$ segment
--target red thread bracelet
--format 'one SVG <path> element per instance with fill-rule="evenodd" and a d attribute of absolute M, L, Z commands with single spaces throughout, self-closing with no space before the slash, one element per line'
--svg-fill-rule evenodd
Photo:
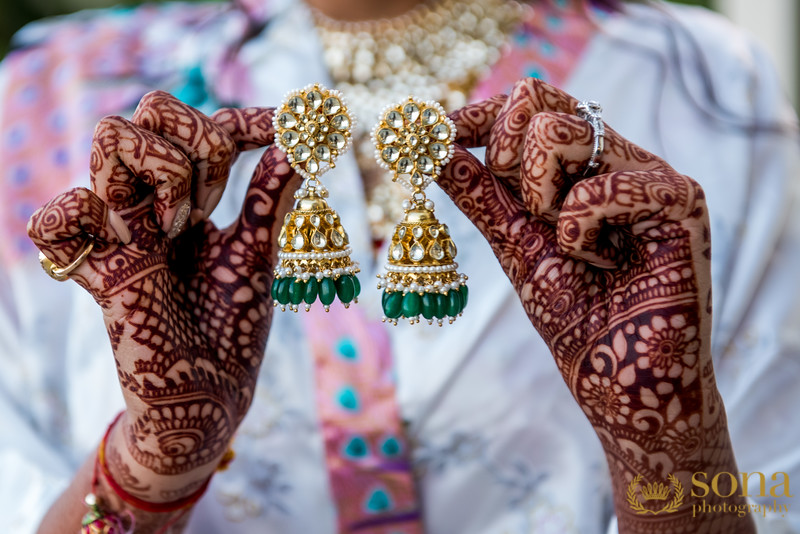
<path fill-rule="evenodd" d="M 205 492 L 210 482 L 211 478 L 210 476 L 198 490 L 187 496 L 172 502 L 158 503 L 149 502 L 132 495 L 123 489 L 113 478 L 108 468 L 105 455 L 105 446 L 111 431 L 124 412 L 119 413 L 109 426 L 98 448 L 97 456 L 97 460 L 104 479 L 118 497 L 128 504 L 140 510 L 153 513 L 166 513 L 181 510 L 189 507 L 196 503 L 202 496 Z"/>

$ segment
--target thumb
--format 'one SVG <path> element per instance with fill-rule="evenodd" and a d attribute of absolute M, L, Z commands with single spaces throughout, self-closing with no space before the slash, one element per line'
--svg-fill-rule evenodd
<path fill-rule="evenodd" d="M 96 251 L 103 248 L 110 243 L 128 243 L 131 239 L 131 232 L 120 216 L 106 205 L 101 198 L 86 188 L 75 188 L 58 195 L 32 215 L 28 224 L 28 235 L 45 256 L 57 266 L 64 267 L 80 261 L 82 253 L 90 243 Z M 90 261 L 76 267 L 73 273 L 83 280 L 92 272 L 92 268 L 86 266 Z"/>
<path fill-rule="evenodd" d="M 444 169 L 437 182 L 459 208 L 473 223 L 490 244 L 495 254 L 508 275 L 514 280 L 514 274 L 520 266 L 519 244 L 526 240 L 531 229 L 526 211 L 520 200 L 512 194 L 504 184 L 493 176 L 485 166 L 473 155 L 457 143 L 452 159 Z"/>
<path fill-rule="evenodd" d="M 302 182 L 302 178 L 291 167 L 285 153 L 272 145 L 264 152 L 254 173 L 244 201 L 240 216 L 233 228 L 233 242 L 241 242 L 253 266 L 259 271 L 269 270 L 276 260 L 278 234 L 285 216 L 293 206 L 295 192 Z"/>
<path fill-rule="evenodd" d="M 252 265 L 259 270 L 267 270 L 274 264 L 276 251 L 275 244 L 283 218 L 293 205 L 293 194 L 301 182 L 301 177 L 291 168 L 285 154 L 274 146 L 275 132 L 273 121 L 275 109 L 270 107 L 252 107 L 248 108 L 223 108 L 211 115 L 232 137 L 239 150 L 244 151 L 269 146 L 262 156 L 253 174 L 239 218 L 232 228 L 234 243 L 246 251 Z"/>

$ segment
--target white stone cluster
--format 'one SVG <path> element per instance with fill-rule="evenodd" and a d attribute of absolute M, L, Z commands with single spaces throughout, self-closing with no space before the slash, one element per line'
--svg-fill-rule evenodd
<path fill-rule="evenodd" d="M 317 83 L 308 85 L 303 88 L 289 91 L 285 94 L 281 106 L 276 109 L 273 116 L 274 137 L 276 146 L 287 155 L 287 159 L 296 172 L 305 178 L 312 180 L 326 172 L 335 166 L 334 160 L 349 150 L 353 142 L 351 133 L 357 127 L 357 118 L 350 113 L 346 98 L 341 91 L 328 89 L 322 85 Z M 322 95 L 323 101 L 331 96 L 338 99 L 341 105 L 341 111 L 336 115 L 345 115 L 349 121 L 349 126 L 342 132 L 345 142 L 341 148 L 337 148 L 337 152 L 331 155 L 329 162 L 323 162 L 315 172 L 311 173 L 301 166 L 296 164 L 292 149 L 284 144 L 282 137 L 283 133 L 290 130 L 281 126 L 278 120 L 281 114 L 288 112 L 297 115 L 289 107 L 290 100 L 295 97 L 302 97 L 305 103 L 304 96 L 311 91 L 317 91 Z M 327 124 L 322 127 L 327 132 Z M 305 112 L 299 116 L 306 116 Z"/>
<path fill-rule="evenodd" d="M 374 157 L 380 167 L 394 173 L 394 180 L 398 181 L 403 187 L 412 192 L 423 190 L 436 180 L 441 171 L 442 167 L 448 163 L 454 154 L 454 143 L 456 135 L 456 127 L 440 103 L 432 100 L 422 102 L 415 100 L 413 96 L 409 96 L 406 100 L 386 106 L 381 112 L 379 121 L 372 129 L 370 137 L 375 145 Z M 407 172 L 397 168 L 396 162 L 389 163 L 384 159 L 382 151 L 388 147 L 403 147 L 413 152 L 415 148 L 398 141 L 400 136 L 399 131 L 417 125 L 406 117 L 405 108 L 409 105 L 413 105 L 418 113 L 423 113 L 430 109 L 434 110 L 437 116 L 436 120 L 430 124 L 419 124 L 419 131 L 413 135 L 430 138 L 433 142 L 446 147 L 447 153 L 443 158 L 432 157 L 433 167 L 427 172 L 417 167 L 417 154 L 409 155 L 413 162 L 413 168 Z M 433 129 L 443 124 L 447 127 L 448 135 L 447 139 L 440 139 L 431 133 Z M 394 132 L 394 139 L 390 142 L 382 142 L 379 133 L 383 130 Z M 401 117 L 403 121 L 402 125 L 393 125 L 390 117 L 393 113 Z M 423 177 L 422 182 L 413 183 L 413 174 L 418 174 Z M 397 155 L 398 161 L 405 156 Z"/>

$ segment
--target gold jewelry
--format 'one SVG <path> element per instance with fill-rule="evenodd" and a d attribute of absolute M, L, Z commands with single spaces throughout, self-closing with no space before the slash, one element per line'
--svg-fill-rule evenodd
<path fill-rule="evenodd" d="M 287 306 L 294 311 L 303 303 L 307 312 L 318 296 L 326 311 L 337 296 L 346 308 L 352 300 L 356 302 L 361 286 L 355 274 L 360 271 L 357 263 L 351 262 L 349 238 L 341 224 L 339 216 L 327 203 L 328 190 L 317 180 L 319 176 L 335 166 L 335 159 L 349 148 L 352 142 L 351 131 L 354 121 L 340 92 L 326 89 L 318 83 L 289 93 L 284 102 L 275 112 L 274 119 L 276 145 L 287 154 L 290 164 L 305 180 L 295 195 L 296 202 L 293 210 L 286 215 L 279 237 L 279 264 L 276 269 L 271 292 L 275 304 L 285 311 Z"/>
<path fill-rule="evenodd" d="M 389 250 L 385 275 L 379 275 L 378 289 L 384 288 L 383 299 L 384 320 L 397 324 L 397 318 L 407 318 L 413 324 L 420 321 L 420 314 L 432 325 L 435 319 L 441 327 L 445 318 L 451 323 L 462 313 L 467 301 L 466 276 L 457 272 L 456 249 L 446 225 L 439 222 L 433 213 L 434 203 L 426 197 L 424 189 L 437 178 L 442 168 L 452 157 L 456 128 L 439 103 L 431 101 L 423 103 L 410 97 L 405 101 L 385 109 L 372 134 L 376 147 L 375 156 L 379 165 L 393 173 L 392 180 L 399 182 L 412 192 L 411 199 L 403 202 L 405 217 L 395 228 Z"/>
<path fill-rule="evenodd" d="M 80 266 L 92 251 L 94 246 L 94 241 L 89 241 L 82 250 L 78 257 L 68 265 L 64 267 L 59 267 L 41 252 L 39 252 L 39 261 L 42 267 L 50 277 L 57 281 L 66 281 L 68 278 L 70 273 Z"/>
<path fill-rule="evenodd" d="M 316 10 L 311 10 L 324 51 L 324 59 L 337 88 L 349 95 L 354 114 L 366 121 L 365 126 L 377 117 L 387 102 L 397 101 L 412 93 L 421 99 L 440 102 L 448 112 L 464 106 L 475 85 L 500 56 L 501 49 L 530 6 L 511 0 L 440 0 L 423 2 L 404 15 L 391 19 L 357 22 L 343 22 L 331 19 Z M 354 130 L 357 160 L 364 174 L 369 219 L 374 241 L 378 242 L 388 236 L 400 215 L 396 198 L 399 190 L 374 163 L 372 142 L 366 129 Z"/>

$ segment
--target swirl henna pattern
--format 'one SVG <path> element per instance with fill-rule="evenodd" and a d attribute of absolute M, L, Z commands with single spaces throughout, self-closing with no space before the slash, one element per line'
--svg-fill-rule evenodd
<path fill-rule="evenodd" d="M 531 322 L 545 340 L 570 391 L 597 432 L 607 456 L 613 480 L 616 512 L 621 533 L 754 533 L 752 519 L 729 514 L 709 514 L 696 518 L 687 504 L 667 514 L 637 513 L 626 499 L 626 490 L 638 474 L 647 482 L 666 482 L 670 475 L 689 489 L 694 471 L 737 473 L 722 402 L 716 387 L 709 346 L 711 317 L 709 225 L 704 193 L 694 181 L 674 171 L 664 162 L 606 128 L 606 147 L 598 175 L 583 180 L 581 175 L 591 152 L 592 132 L 586 121 L 561 112 L 574 110 L 575 99 L 537 80 L 523 80 L 500 107 L 497 98 L 452 113 L 462 145 L 488 145 L 486 166 L 460 146 L 438 183 L 485 236 L 518 293 Z M 745 501 L 736 495 L 724 500 L 733 507 Z M 707 504 L 721 504 L 724 499 L 711 495 Z M 730 488 L 720 488 L 720 495 L 728 494 Z"/>
<path fill-rule="evenodd" d="M 106 448 L 112 474 L 138 497 L 156 502 L 175 500 L 191 492 L 211 474 L 250 405 L 269 330 L 272 309 L 269 292 L 276 253 L 272 245 L 299 181 L 280 150 L 267 148 L 255 171 L 238 221 L 223 230 L 203 219 L 214 206 L 238 151 L 272 143 L 272 109 L 221 110 L 211 119 L 162 92 L 144 97 L 131 122 L 114 116 L 102 120 L 95 133 L 91 165 L 93 191 L 78 189 L 61 194 L 33 215 L 28 232 L 42 252 L 60 265 L 73 260 L 89 238 L 98 243 L 90 256 L 70 276 L 89 291 L 102 308 L 127 408 Z M 189 202 L 192 210 L 179 208 Z"/>

